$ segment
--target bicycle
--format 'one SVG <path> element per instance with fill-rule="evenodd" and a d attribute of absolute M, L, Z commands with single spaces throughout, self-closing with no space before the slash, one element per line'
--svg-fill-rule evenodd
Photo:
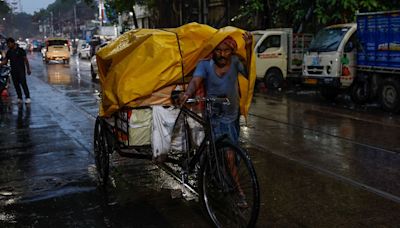
<path fill-rule="evenodd" d="M 199 164 L 198 179 L 197 181 L 199 193 L 199 197 L 203 205 L 207 210 L 210 220 L 218 227 L 254 227 L 258 216 L 260 196 L 258 183 L 255 170 L 250 158 L 244 149 L 238 146 L 233 144 L 226 135 L 216 139 L 212 130 L 211 115 L 215 104 L 229 105 L 229 100 L 226 98 L 201 98 L 188 99 L 187 104 L 204 102 L 205 111 L 203 117 L 192 111 L 183 105 L 177 119 L 183 118 L 185 132 L 184 132 L 186 139 L 190 138 L 190 128 L 187 119 L 188 117 L 193 119 L 203 127 L 205 135 L 203 140 L 198 148 L 193 144 L 191 139 L 185 140 L 186 144 L 186 160 L 183 164 L 183 173 L 187 174 L 194 171 L 196 164 Z"/>
<path fill-rule="evenodd" d="M 181 106 L 174 128 L 183 127 L 183 139 L 184 145 L 179 156 L 175 157 L 172 155 L 165 161 L 167 165 L 172 164 L 176 165 L 180 168 L 174 171 L 177 176 L 181 175 L 183 184 L 191 185 L 188 178 L 191 174 L 197 176 L 197 187 L 200 200 L 206 210 L 211 221 L 218 227 L 254 227 L 258 217 L 260 202 L 260 195 L 258 182 L 255 170 L 251 160 L 245 150 L 238 146 L 233 144 L 226 135 L 216 139 L 212 130 L 211 116 L 213 111 L 213 106 L 217 104 L 228 105 L 230 101 L 225 98 L 202 98 L 188 99 L 187 105 L 204 102 L 204 111 L 201 115 L 191 110 L 189 107 Z M 109 173 L 109 164 L 110 154 L 116 151 L 124 156 L 148 159 L 152 156 L 146 156 L 141 153 L 131 153 L 121 152 L 121 143 L 118 143 L 118 139 L 112 125 L 109 124 L 99 116 L 96 120 L 95 131 L 95 158 L 101 184 L 106 186 Z M 203 127 L 204 131 L 204 137 L 198 147 L 191 137 L 191 129 L 189 125 L 188 118 L 192 119 Z"/>

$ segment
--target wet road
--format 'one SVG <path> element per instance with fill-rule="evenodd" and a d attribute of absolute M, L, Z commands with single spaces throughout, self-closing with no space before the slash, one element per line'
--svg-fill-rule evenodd
<path fill-rule="evenodd" d="M 114 187 L 107 196 L 97 188 L 92 148 L 94 119 L 97 113 L 99 84 L 90 78 L 90 63 L 86 60 L 72 59 L 70 65 L 52 63 L 44 66 L 38 54 L 29 55 L 33 73 L 28 79 L 32 96 L 32 105 L 17 105 L 13 89 L 11 98 L 1 100 L 0 127 L 0 226 L 11 227 L 170 227 L 210 227 L 206 217 L 196 200 L 173 199 L 172 195 L 179 186 L 172 178 L 151 162 L 122 158 L 114 155 L 112 174 Z M 357 107 L 351 104 L 346 97 L 338 99 L 337 103 L 329 103 L 319 98 L 312 91 L 295 90 L 282 94 L 267 95 L 263 93 L 256 93 L 247 125 L 242 124 L 242 141 L 253 159 L 261 186 L 261 207 L 258 226 L 295 227 L 397 227 L 400 222 L 400 155 L 400 116 L 384 113 L 374 106 Z"/>

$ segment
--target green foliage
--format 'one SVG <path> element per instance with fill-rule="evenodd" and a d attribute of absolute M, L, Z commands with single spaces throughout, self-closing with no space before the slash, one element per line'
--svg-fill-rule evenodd
<path fill-rule="evenodd" d="M 3 1 L 0 1 L 0 17 L 4 17 L 8 14 L 10 13 L 10 9 L 8 5 Z"/>
<path fill-rule="evenodd" d="M 106 10 L 107 18 L 114 24 L 118 22 L 118 13 L 133 11 L 133 7 L 136 2 L 135 0 L 105 0 L 104 3 L 105 8 Z"/>
<path fill-rule="evenodd" d="M 305 27 L 313 32 L 324 26 L 329 24 L 353 22 L 357 11 L 364 12 L 369 12 L 391 10 L 396 10 L 400 9 L 400 0 L 281 0 L 277 1 L 269 0 L 236 0 L 241 2 L 241 6 L 238 12 L 231 19 L 233 23 L 249 29 L 264 29 L 268 27 L 291 27 L 295 29 L 299 27 Z M 113 23 L 117 23 L 118 13 L 130 12 L 135 4 L 143 5 L 150 11 L 152 15 L 157 15 L 156 11 L 166 9 L 159 5 L 163 1 L 157 0 L 104 0 L 108 17 Z M 82 0 L 90 4 L 98 1 L 90 0 Z M 178 2 L 183 1 L 187 3 L 192 2 L 188 0 L 171 0 Z M 72 0 L 61 0 L 65 2 L 69 2 Z"/>
<path fill-rule="evenodd" d="M 113 23 L 117 23 L 119 13 L 128 12 L 132 12 L 133 10 L 133 6 L 136 5 L 141 5 L 146 6 L 150 11 L 153 7 L 157 7 L 156 6 L 155 0 L 105 0 L 104 3 L 108 19 Z"/>
<path fill-rule="evenodd" d="M 78 1 L 76 0 L 56 0 L 53 4 L 48 5 L 46 9 L 41 9 L 33 14 L 32 21 L 37 22 L 45 20 L 49 20 L 50 14 L 52 11 L 54 16 L 54 20 L 71 20 L 72 18 L 74 7 L 75 5 L 79 9 L 87 13 L 79 15 L 82 19 L 86 19 L 89 17 L 93 17 L 95 12 L 94 8 L 94 4 L 93 0 Z M 88 13 L 91 12 L 92 14 Z"/>
<path fill-rule="evenodd" d="M 32 15 L 25 13 L 20 13 L 13 15 L 13 16 L 8 25 L 9 33 L 16 38 L 21 39 L 35 36 L 37 32 L 37 29 L 33 26 L 32 25 Z"/>
<path fill-rule="evenodd" d="M 243 5 L 239 8 L 239 13 L 230 20 L 234 22 L 244 21 L 244 24 L 246 24 L 250 26 L 255 24 L 256 22 L 257 16 L 258 14 L 263 12 L 264 7 L 264 3 L 265 4 L 263 0 L 245 0 Z"/>
<path fill-rule="evenodd" d="M 400 10 L 400 1 L 388 0 L 281 0 L 277 1 L 267 0 L 244 0 L 245 4 L 240 10 L 240 14 L 235 19 L 239 17 L 246 18 L 250 24 L 255 22 L 254 15 L 260 14 L 265 16 L 265 20 L 270 21 L 261 25 L 271 27 L 282 27 L 282 26 L 295 28 L 302 24 L 306 24 L 310 27 L 317 29 L 328 24 L 354 22 L 356 11 L 363 12 L 369 12 L 391 10 Z M 260 21 L 258 27 L 260 27 Z"/>

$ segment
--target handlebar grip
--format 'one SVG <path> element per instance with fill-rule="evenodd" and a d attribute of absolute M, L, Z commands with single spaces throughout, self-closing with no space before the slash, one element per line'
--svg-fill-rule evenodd
<path fill-rule="evenodd" d="M 198 102 L 199 100 L 195 98 L 188 98 L 186 102 L 187 103 L 189 104 Z"/>

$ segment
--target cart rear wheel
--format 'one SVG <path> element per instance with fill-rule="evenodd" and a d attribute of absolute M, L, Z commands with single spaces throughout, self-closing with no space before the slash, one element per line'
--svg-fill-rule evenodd
<path fill-rule="evenodd" d="M 100 184 L 104 187 L 108 184 L 107 183 L 109 176 L 109 145 L 107 141 L 106 135 L 106 131 L 105 127 L 103 120 L 99 117 L 97 117 L 95 125 L 94 134 L 94 151 L 96 168 L 98 173 L 98 176 Z"/>

